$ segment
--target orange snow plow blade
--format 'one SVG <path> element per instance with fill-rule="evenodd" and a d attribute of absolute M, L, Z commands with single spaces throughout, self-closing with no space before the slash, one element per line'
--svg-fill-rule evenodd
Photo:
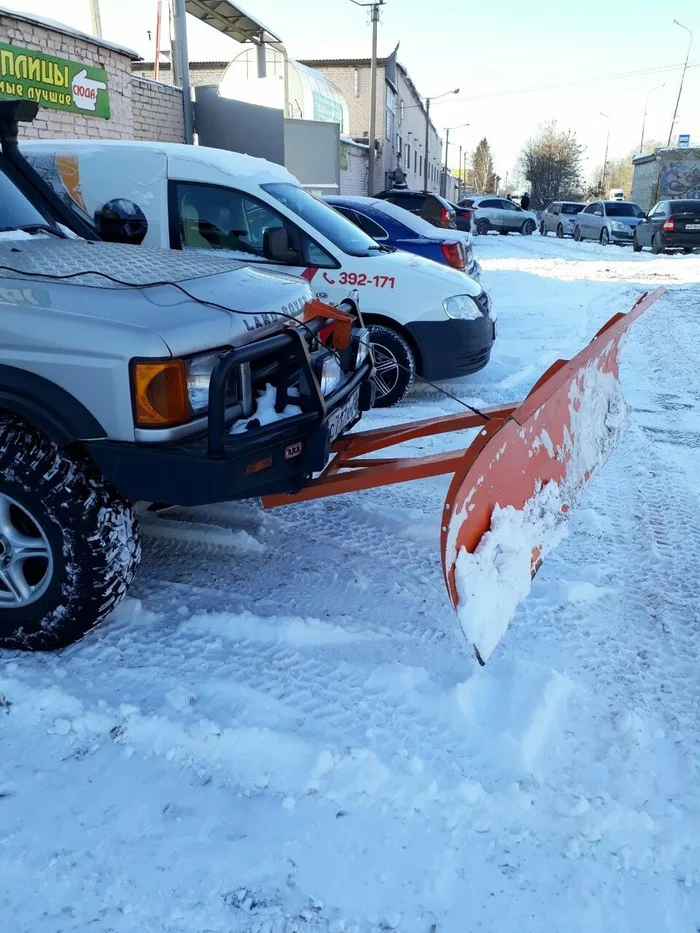
<path fill-rule="evenodd" d="M 269 507 L 450 473 L 454 474 L 445 501 L 441 531 L 441 555 L 446 586 L 464 634 L 483 664 L 504 633 L 544 556 L 566 535 L 566 517 L 590 477 L 617 445 L 626 423 L 627 410 L 619 381 L 619 354 L 620 342 L 636 319 L 666 292 L 662 287 L 650 295 L 643 295 L 628 314 L 616 314 L 572 360 L 558 360 L 545 372 L 522 402 L 342 436 L 334 446 L 335 456 L 324 472 L 297 494 L 265 497 L 263 504 Z M 413 439 L 471 428 L 481 428 L 469 447 L 430 456 L 381 458 L 367 456 Z"/>

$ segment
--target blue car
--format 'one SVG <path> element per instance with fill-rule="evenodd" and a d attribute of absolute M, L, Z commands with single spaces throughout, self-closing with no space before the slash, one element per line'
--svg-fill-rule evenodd
<path fill-rule="evenodd" d="M 374 198 L 355 196 L 327 196 L 324 200 L 380 244 L 406 251 L 461 270 L 476 280 L 480 278 L 481 266 L 474 260 L 471 234 L 464 231 L 446 229 L 435 227 L 422 218 L 388 201 Z"/>

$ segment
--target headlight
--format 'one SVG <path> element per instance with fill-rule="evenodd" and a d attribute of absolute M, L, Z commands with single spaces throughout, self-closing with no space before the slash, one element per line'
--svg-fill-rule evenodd
<path fill-rule="evenodd" d="M 360 328 L 355 334 L 353 338 L 356 346 L 355 365 L 356 370 L 365 362 L 369 354 L 371 340 L 368 328 Z"/>
<path fill-rule="evenodd" d="M 219 360 L 219 354 L 214 352 L 185 361 L 187 381 L 187 390 L 190 408 L 192 414 L 204 411 L 208 408 L 210 380 L 213 371 Z"/>
<path fill-rule="evenodd" d="M 619 221 L 611 221 L 611 229 L 618 231 L 624 231 L 627 229 L 627 225 Z"/>
<path fill-rule="evenodd" d="M 315 362 L 316 373 L 321 391 L 324 396 L 330 394 L 340 383 L 342 379 L 342 370 L 340 364 L 334 355 L 328 355 Z"/>
<path fill-rule="evenodd" d="M 482 318 L 482 313 L 476 303 L 468 295 L 459 295 L 445 299 L 442 304 L 444 310 L 448 318 L 455 320 L 476 320 Z"/>

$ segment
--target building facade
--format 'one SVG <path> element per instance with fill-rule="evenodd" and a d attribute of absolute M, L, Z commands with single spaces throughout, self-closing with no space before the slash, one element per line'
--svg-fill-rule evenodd
<path fill-rule="evenodd" d="M 631 194 L 631 200 L 647 211 L 659 201 L 677 198 L 700 199 L 700 147 L 690 148 L 660 148 L 650 154 L 638 155 L 633 160 L 634 167 Z"/>
<path fill-rule="evenodd" d="M 377 61 L 376 132 L 375 191 L 391 186 L 391 174 L 398 166 L 406 175 L 408 188 L 423 188 L 425 159 L 428 158 L 428 190 L 439 193 L 442 164 L 442 140 L 431 119 L 428 125 L 428 151 L 426 155 L 426 112 L 424 104 L 405 67 L 397 61 L 395 53 Z M 304 60 L 303 63 L 319 71 L 339 88 L 347 102 L 349 115 L 349 136 L 358 141 L 368 143 L 369 135 L 371 84 L 371 59 L 342 59 L 338 60 Z"/>

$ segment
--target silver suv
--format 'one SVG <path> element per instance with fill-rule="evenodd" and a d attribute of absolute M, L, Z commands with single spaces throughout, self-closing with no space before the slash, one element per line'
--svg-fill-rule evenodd
<path fill-rule="evenodd" d="M 527 211 L 507 199 L 489 195 L 464 198 L 459 202 L 460 206 L 472 208 L 477 234 L 483 235 L 493 230 L 505 235 L 511 232 L 518 232 L 524 235 L 531 235 L 537 229 L 538 221 L 537 215 L 531 211 Z"/>
<path fill-rule="evenodd" d="M 550 232 L 555 232 L 557 237 L 573 236 L 577 215 L 586 207 L 585 203 L 570 201 L 553 201 L 541 215 L 539 229 L 540 234 L 545 236 Z"/>
<path fill-rule="evenodd" d="M 645 218 L 645 214 L 637 204 L 629 202 L 613 201 L 596 201 L 587 205 L 582 212 L 577 215 L 574 230 L 574 240 L 579 241 L 586 239 L 593 239 L 598 241 L 603 245 L 613 242 L 620 244 L 632 243 L 636 226 Z"/>

